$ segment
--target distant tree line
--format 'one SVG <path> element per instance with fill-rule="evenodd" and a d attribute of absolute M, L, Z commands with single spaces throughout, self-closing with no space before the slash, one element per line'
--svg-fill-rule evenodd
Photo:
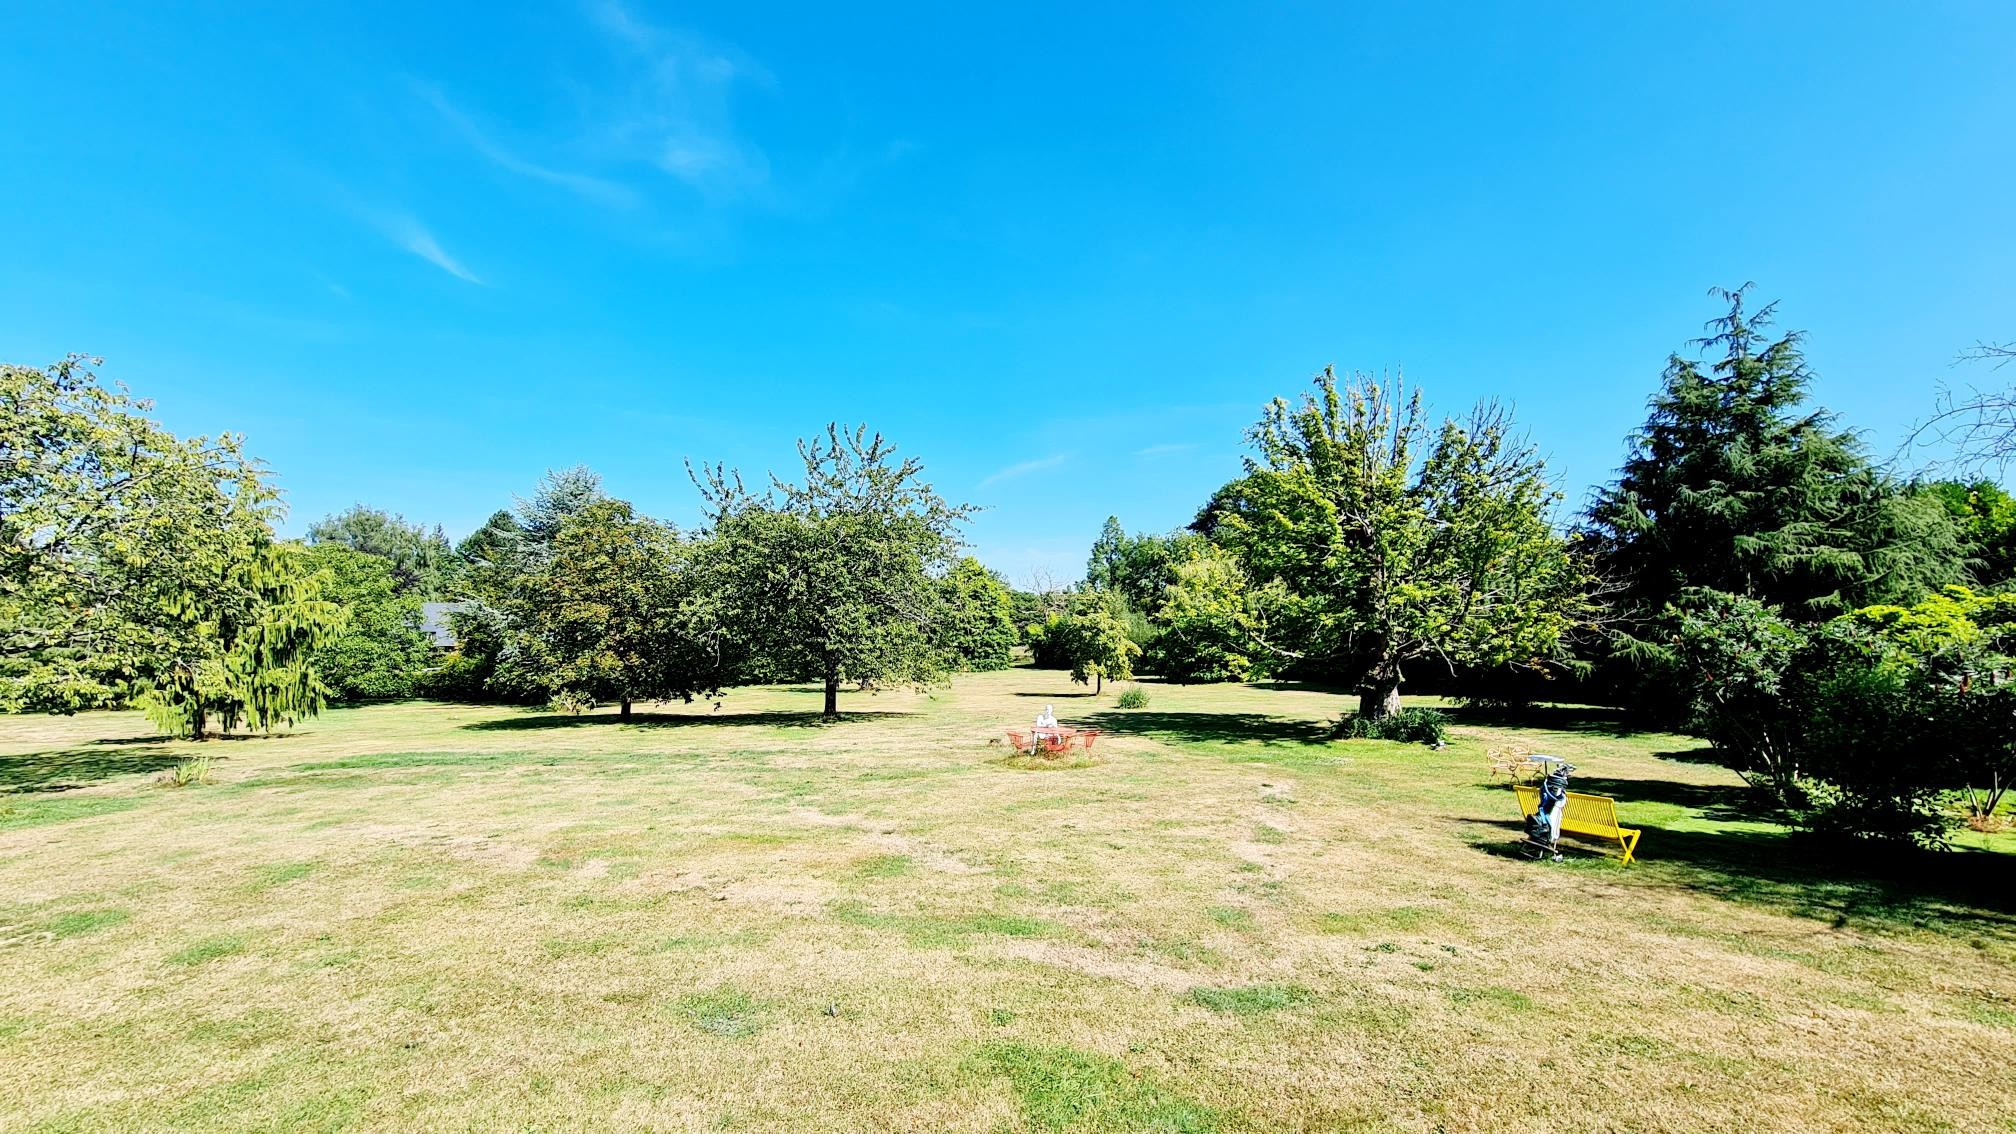
<path fill-rule="evenodd" d="M 149 418 L 150 405 L 98 380 L 94 360 L 77 357 L 46 368 L 0 368 L 0 710 L 65 712 L 121 704 L 145 708 L 164 730 L 188 736 L 290 723 L 335 702 L 427 696 L 566 705 L 615 704 L 626 718 L 635 703 L 688 699 L 752 681 L 817 681 L 827 716 L 838 714 L 840 690 L 930 684 L 951 670 L 1007 667 L 1016 639 L 1007 584 L 959 549 L 969 506 L 947 503 L 921 479 L 921 465 L 878 435 L 835 427 L 799 446 L 804 475 L 754 490 L 721 466 L 695 473 L 708 523 L 689 533 L 609 496 L 586 467 L 550 473 L 534 492 L 452 547 L 443 532 L 361 505 L 313 524 L 302 542 L 277 536 L 278 494 L 236 437 L 177 439 Z M 441 652 L 422 621 L 427 602 L 451 606 L 454 649 Z"/>
<path fill-rule="evenodd" d="M 2002 822 L 2016 741 L 2016 501 L 1994 481 L 1900 477 L 1874 460 L 1856 434 L 1813 405 L 1801 334 L 1773 331 L 1773 305 L 1752 310 L 1746 288 L 1724 291 L 1705 335 L 1668 359 L 1616 478 L 1571 513 L 1542 458 L 1499 403 L 1442 417 L 1401 379 L 1324 370 L 1300 399 L 1275 399 L 1251 429 L 1242 473 L 1209 495 L 1185 530 L 1133 535 L 1109 517 L 1079 583 L 1016 590 L 960 549 L 969 506 L 943 500 L 879 434 L 834 426 L 799 445 L 799 474 L 751 487 L 732 469 L 688 466 L 705 518 L 693 531 L 639 513 L 584 467 L 555 472 L 464 539 L 362 505 L 315 523 L 301 542 L 277 537 L 278 496 L 236 436 L 177 438 L 150 420 L 148 404 L 97 380 L 92 359 L 0 369 L 0 709 L 49 711 L 131 703 L 179 734 L 284 724 L 335 702 L 420 696 L 617 707 L 709 696 L 744 682 L 814 682 L 833 716 L 843 690 L 926 685 L 952 670 L 1005 668 L 1016 649 L 1093 687 L 1145 673 L 1180 682 L 1297 679 L 1354 693 L 1353 735 L 1399 711 L 1403 690 L 1433 688 L 1497 712 L 1544 699 L 1620 705 L 1644 722 L 1696 731 L 1788 815 L 1810 827 L 1939 843 L 1958 815 L 1985 828 Z M 422 623 L 427 602 L 452 608 L 453 649 L 442 652 Z"/>

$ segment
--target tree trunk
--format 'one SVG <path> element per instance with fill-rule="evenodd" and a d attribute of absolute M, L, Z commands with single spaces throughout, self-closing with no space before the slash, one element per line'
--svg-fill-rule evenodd
<path fill-rule="evenodd" d="M 828 720 L 837 719 L 839 715 L 838 703 L 839 675 L 837 666 L 829 663 L 825 671 L 823 716 Z"/>
<path fill-rule="evenodd" d="M 1103 691 L 1103 671 L 1095 671 L 1095 698 Z"/>
<path fill-rule="evenodd" d="M 202 707 L 198 705 L 192 711 L 191 717 L 192 739 L 199 741 L 204 740 L 207 721 L 207 715 Z"/>
<path fill-rule="evenodd" d="M 626 721 L 631 720 L 632 710 L 632 703 L 630 699 L 625 698 L 620 701 L 619 716 L 619 720 Z"/>
<path fill-rule="evenodd" d="M 1397 669 L 1389 670 L 1382 669 L 1373 671 L 1361 688 L 1358 714 L 1360 718 L 1369 720 L 1389 718 L 1401 709 L 1400 687 L 1402 678 Z"/>

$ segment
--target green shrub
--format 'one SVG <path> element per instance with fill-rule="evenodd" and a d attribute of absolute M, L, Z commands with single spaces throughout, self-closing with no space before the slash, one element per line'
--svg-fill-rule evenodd
<path fill-rule="evenodd" d="M 212 758 L 206 755 L 182 761 L 158 775 L 156 781 L 160 786 L 178 788 L 213 783 Z"/>
<path fill-rule="evenodd" d="M 481 659 L 457 653 L 444 657 L 436 667 L 421 672 L 415 679 L 414 691 L 420 696 L 436 700 L 473 702 L 491 700 L 486 691 L 486 683 L 492 668 Z"/>
<path fill-rule="evenodd" d="M 1346 718 L 1339 724 L 1338 735 L 1350 739 L 1373 739 L 1420 743 L 1439 747 L 1447 742 L 1447 716 L 1438 709 L 1421 707 L 1404 708 L 1389 716 L 1380 718 L 1366 718 L 1355 715 Z"/>
<path fill-rule="evenodd" d="M 2006 724 L 2016 709 L 2016 595 L 1981 595 L 1951 586 L 1911 607 L 1874 606 L 1815 625 L 1795 625 L 1775 609 L 1745 597 L 1699 590 L 1685 597 L 1675 649 L 1674 683 L 1692 698 L 1692 730 L 1710 740 L 1719 758 L 1762 789 L 1799 825 L 1814 832 L 1942 847 L 1956 823 L 1951 793 L 1957 793 L 1971 820 L 1987 824 L 2016 775 L 2016 753 L 2007 742 Z"/>
<path fill-rule="evenodd" d="M 1116 701 L 1116 706 L 1121 709 L 1142 709 L 1148 707 L 1150 698 L 1147 691 L 1138 686 L 1132 686 L 1120 693 Z"/>

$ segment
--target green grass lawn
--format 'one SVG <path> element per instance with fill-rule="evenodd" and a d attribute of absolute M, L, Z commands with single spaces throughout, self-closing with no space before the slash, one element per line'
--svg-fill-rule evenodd
<path fill-rule="evenodd" d="M 1344 699 L 1294 688 L 1152 686 L 1148 708 L 1124 712 L 1047 672 L 964 676 L 937 694 L 847 695 L 847 721 L 821 728 L 813 690 L 750 690 L 636 720 L 422 703 L 332 712 L 288 735 L 193 744 L 155 741 L 135 714 L 0 719 L 0 1129 L 981 1131 L 2016 1130 L 2016 860 L 2009 835 L 1887 870 L 1819 867 L 1686 737 L 1625 733 L 1603 712 L 1560 709 L 1525 727 L 1465 724 L 1447 749 L 1324 738 Z M 1578 787 L 1617 796 L 1625 823 L 1646 828 L 1635 866 L 1590 853 L 1556 866 L 1515 858 L 1515 802 L 1486 772 L 1488 749 L 1555 752 L 1579 764 Z M 1084 766 L 1023 768 L 997 740 L 1049 700 L 1066 720 L 1108 730 Z M 158 788 L 154 775 L 198 751 L 215 758 L 210 785 Z"/>

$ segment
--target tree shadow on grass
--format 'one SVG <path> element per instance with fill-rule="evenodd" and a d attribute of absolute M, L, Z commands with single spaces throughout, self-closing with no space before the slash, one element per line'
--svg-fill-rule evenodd
<path fill-rule="evenodd" d="M 0 756 L 0 793 L 51 792 L 69 790 L 116 777 L 156 772 L 175 765 L 185 757 L 172 754 L 158 746 L 158 741 L 124 742 L 117 747 L 91 746 L 18 755 Z"/>
<path fill-rule="evenodd" d="M 1455 706 L 1444 709 L 1454 723 L 1471 726 L 1528 728 L 1557 732 L 1580 732 L 1611 736 L 1627 736 L 1641 734 L 1649 730 L 1641 723 L 1632 721 L 1624 710 L 1610 707 L 1568 704 L 1536 704 L 1507 709 L 1468 705 Z"/>
<path fill-rule="evenodd" d="M 1634 801 L 1674 804 L 1692 809 L 1706 818 L 1718 820 L 1771 820 L 1777 818 L 1775 810 L 1763 794 L 1744 784 L 1694 784 L 1655 779 L 1584 776 L 1578 774 L 1571 777 L 1571 790 L 1614 797 L 1624 809 L 1624 820 L 1628 822 L 1629 804 Z"/>
<path fill-rule="evenodd" d="M 1840 844 L 1791 831 L 1690 831 L 1639 823 L 1643 833 L 1634 865 L 1624 868 L 1627 877 L 1822 922 L 1834 927 L 1881 931 L 1923 930 L 1962 938 L 1992 936 L 2016 943 L 2016 855 L 1977 851 L 1934 852 Z M 1501 856 L 1520 857 L 1517 820 L 1490 823 L 1508 832 L 1504 841 L 1472 840 L 1477 850 Z M 1601 847 L 1564 838 L 1564 845 Z"/>
<path fill-rule="evenodd" d="M 1011 694 L 1016 697 L 1021 698 L 1048 700 L 1090 698 L 1099 695 L 1089 690 L 1077 692 L 1066 692 L 1060 693 L 1019 691 Z"/>
<path fill-rule="evenodd" d="M 1333 727 L 1327 722 L 1253 713 L 1116 711 L 1093 713 L 1078 723 L 1114 734 L 1140 735 L 1163 741 L 1190 742 L 1259 742 L 1269 744 L 1322 744 L 1330 738 Z"/>
<path fill-rule="evenodd" d="M 815 711 L 755 712 L 694 714 L 636 713 L 627 721 L 611 714 L 530 714 L 469 723 L 459 727 L 474 731 L 526 731 L 623 726 L 655 728 L 715 725 L 808 728 L 870 720 L 909 717 L 908 713 L 880 711 L 850 711 L 830 720 Z"/>

